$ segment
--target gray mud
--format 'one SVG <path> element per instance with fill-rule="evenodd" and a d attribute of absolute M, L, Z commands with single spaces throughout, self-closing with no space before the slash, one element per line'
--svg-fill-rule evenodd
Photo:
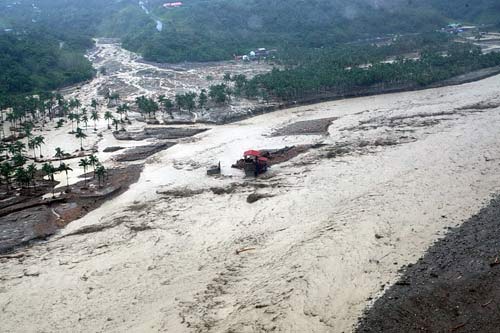
<path fill-rule="evenodd" d="M 135 147 L 127 150 L 123 153 L 116 157 L 116 161 L 121 162 L 136 161 L 145 159 L 163 150 L 165 150 L 175 145 L 175 142 L 162 142 L 164 143 L 159 143 L 143 146 Z"/>
<path fill-rule="evenodd" d="M 189 137 L 191 137 L 207 130 L 207 129 L 192 128 L 168 127 L 148 127 L 141 131 L 136 132 L 132 132 L 120 131 L 114 132 L 114 135 L 117 140 L 126 140 L 139 141 L 152 138 L 162 140 L 171 140 Z"/>
<path fill-rule="evenodd" d="M 339 118 L 335 117 L 318 119 L 313 120 L 301 121 L 290 124 L 277 130 L 272 133 L 272 136 L 277 136 L 300 135 L 328 135 L 328 129 L 333 121 Z"/>

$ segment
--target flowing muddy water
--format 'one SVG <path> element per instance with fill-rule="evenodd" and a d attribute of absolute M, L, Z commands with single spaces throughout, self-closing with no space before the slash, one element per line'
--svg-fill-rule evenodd
<path fill-rule="evenodd" d="M 500 75 L 474 83 L 421 91 L 337 101 L 278 111 L 229 125 L 217 126 L 149 158 L 140 179 L 128 191 L 75 222 L 49 240 L 0 259 L 0 318 L 3 330 L 10 332 L 62 331 L 270 332 L 350 332 L 365 307 L 395 281 L 402 266 L 416 261 L 448 228 L 459 225 L 479 209 L 500 187 L 500 98 Z M 242 172 L 229 167 L 248 149 L 280 148 L 294 144 L 324 144 L 275 167 L 258 180 L 243 178 Z M 276 131 L 297 121 L 334 118 L 328 135 L 296 135 L 272 136 Z M 222 167 L 222 176 L 206 177 L 206 168 L 219 161 Z M 121 51 L 113 58 L 125 68 L 132 60 Z M 98 88 L 101 77 L 79 91 L 88 94 Z M 104 46 L 100 55 L 113 57 L 115 46 Z M 140 76 L 128 76 L 130 84 L 140 90 Z M 262 199 L 250 204 L 246 200 L 250 194 L 259 194 Z M 106 135 L 99 144 L 100 149 L 111 144 L 112 139 Z"/>

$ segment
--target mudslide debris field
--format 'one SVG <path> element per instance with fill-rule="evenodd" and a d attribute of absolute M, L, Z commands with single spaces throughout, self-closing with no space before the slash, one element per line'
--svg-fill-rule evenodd
<path fill-rule="evenodd" d="M 46 240 L 0 258 L 0 320 L 6 332 L 48 331 L 52 332 L 127 331 L 208 332 L 354 332 L 360 318 L 375 300 L 374 312 L 385 304 L 383 292 L 389 290 L 388 295 L 406 286 L 390 287 L 407 276 L 400 269 L 410 266 L 426 268 L 420 274 L 435 272 L 433 265 L 419 266 L 419 257 L 432 258 L 433 244 L 451 232 L 449 240 L 469 230 L 467 220 L 481 210 L 500 189 L 500 75 L 470 84 L 417 91 L 351 99 L 280 110 L 226 125 L 202 127 L 209 129 L 194 136 L 177 139 L 174 145 L 143 158 L 142 173 L 131 187 Z M 264 176 L 245 179 L 242 171 L 230 167 L 249 149 L 276 149 L 305 146 L 315 147 L 271 167 Z M 167 84 L 154 79 L 122 76 L 119 69 L 138 63 L 120 50 L 116 55 L 116 75 L 110 63 L 117 46 L 104 46 L 98 55 L 108 59 L 108 72 L 114 79 L 130 82 L 126 89 L 143 91 L 145 82 L 155 87 Z M 130 150 L 162 143 L 154 137 L 139 141 L 118 140 L 109 132 L 95 142 L 96 150 L 119 146 L 125 149 L 99 155 L 112 165 L 135 164 L 112 160 Z M 476 305 L 480 302 L 497 323 L 496 303 L 488 301 L 496 295 L 477 288 Z M 289 125 L 305 121 L 309 124 L 322 123 L 309 133 L 294 130 L 271 135 Z M 100 77 L 79 90 L 90 97 L 108 79 Z M 458 272 L 447 268 L 448 259 L 443 257 L 438 277 L 423 276 L 438 280 Z M 473 266 L 493 272 L 485 263 L 496 262 L 491 251 Z M 432 287 L 426 278 L 421 286 L 409 286 L 409 294 L 418 287 L 424 297 Z M 221 175 L 207 177 L 206 168 L 221 162 Z M 468 317 L 460 312 L 446 329 L 460 326 Z M 145 124 L 128 127 L 129 132 L 141 132 Z M 153 70 L 152 65 L 142 64 L 133 70 Z M 190 75 L 197 69 L 163 75 Z M 323 124 L 322 119 L 336 119 L 328 125 Z M 403 307 L 410 300 L 406 297 L 400 300 Z"/>

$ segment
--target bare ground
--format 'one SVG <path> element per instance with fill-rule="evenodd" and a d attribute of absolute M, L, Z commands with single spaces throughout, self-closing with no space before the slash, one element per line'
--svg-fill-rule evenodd
<path fill-rule="evenodd" d="M 497 287 L 500 282 L 500 248 L 498 232 L 500 225 L 500 201 L 496 197 L 482 210 L 459 227 L 451 230 L 446 236 L 432 245 L 425 255 L 414 264 L 408 266 L 399 280 L 383 294 L 366 313 L 357 329 L 358 332 L 496 332 L 500 323 L 500 292 Z"/>

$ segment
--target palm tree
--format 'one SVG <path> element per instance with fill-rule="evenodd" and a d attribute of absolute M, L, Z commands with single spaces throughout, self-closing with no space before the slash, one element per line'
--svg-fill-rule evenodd
<path fill-rule="evenodd" d="M 28 177 L 29 181 L 30 181 L 33 183 L 33 187 L 36 188 L 35 175 L 36 177 L 37 168 L 35 164 L 30 164 L 26 169 L 26 173 Z M 29 183 L 28 184 L 29 186 Z"/>
<path fill-rule="evenodd" d="M 68 171 L 73 171 L 73 169 L 69 167 L 66 163 L 61 163 L 61 164 L 58 169 L 58 171 L 63 172 L 65 172 L 67 180 L 67 189 L 69 189 L 69 180 Z"/>
<path fill-rule="evenodd" d="M 122 104 L 117 107 L 117 112 L 120 116 L 120 121 L 123 122 L 123 115 L 124 113 L 127 119 L 127 111 L 129 110 L 129 106 L 126 104 Z"/>
<path fill-rule="evenodd" d="M 113 118 L 112 122 L 115 127 L 115 131 L 118 131 L 118 126 L 120 123 L 120 121 L 118 119 L 114 118 Z"/>
<path fill-rule="evenodd" d="M 85 131 L 88 131 L 88 122 L 89 120 L 87 115 L 85 113 L 82 118 L 83 123 L 84 121 L 85 127 Z"/>
<path fill-rule="evenodd" d="M 76 119 L 76 114 L 72 113 L 71 112 L 68 116 L 68 118 L 71 122 L 71 133 L 74 133 L 74 122 Z"/>
<path fill-rule="evenodd" d="M 99 119 L 99 113 L 95 110 L 91 112 L 91 116 L 90 116 L 91 118 L 94 122 L 94 131 L 97 131 L 97 122 Z"/>
<path fill-rule="evenodd" d="M 100 164 L 99 163 L 99 162 L 98 158 L 94 155 L 90 155 L 89 158 L 89 162 L 93 169 L 94 173 L 94 178 L 95 176 L 96 165 Z"/>
<path fill-rule="evenodd" d="M 75 118 L 74 116 L 77 126 L 77 128 L 79 127 L 81 119 L 81 116 L 79 114 L 75 114 Z"/>
<path fill-rule="evenodd" d="M 87 183 L 87 168 L 90 164 L 90 163 L 89 159 L 85 158 L 84 158 L 79 161 L 79 166 L 83 168 L 84 170 L 84 177 L 85 187 Z"/>
<path fill-rule="evenodd" d="M 42 166 L 41 170 L 43 171 L 50 181 L 54 181 L 54 174 L 56 170 L 56 168 L 50 163 L 44 163 Z"/>
<path fill-rule="evenodd" d="M 56 152 L 55 157 L 59 159 L 59 166 L 61 166 L 62 160 L 65 156 L 65 152 L 60 148 L 58 146 L 55 150 Z"/>
<path fill-rule="evenodd" d="M 81 103 L 78 98 L 73 98 L 75 99 L 70 100 L 69 105 L 69 107 L 73 109 L 76 108 L 78 114 L 79 109 L 81 105 Z"/>
<path fill-rule="evenodd" d="M 90 106 L 95 110 L 93 111 L 97 111 L 97 109 L 98 103 L 96 99 L 92 99 L 91 102 Z"/>
<path fill-rule="evenodd" d="M 35 143 L 40 150 L 40 158 L 43 158 L 42 151 L 42 145 L 45 144 L 45 141 L 43 136 L 38 136 L 34 138 L 35 142 Z"/>
<path fill-rule="evenodd" d="M 115 105 L 116 105 L 116 102 L 120 99 L 120 95 L 116 92 L 114 92 L 109 95 L 109 100 L 108 104 Z"/>
<path fill-rule="evenodd" d="M 111 112 L 110 111 L 106 111 L 104 115 L 104 119 L 107 120 L 108 124 L 108 129 L 111 129 L 110 122 L 114 118 Z"/>
<path fill-rule="evenodd" d="M 12 161 L 14 164 L 14 166 L 18 167 L 23 166 L 26 162 L 27 161 L 26 157 L 19 153 L 17 153 L 12 157 Z"/>
<path fill-rule="evenodd" d="M 25 134 L 27 137 L 31 137 L 32 136 L 33 124 L 30 122 L 25 122 L 23 125 L 23 130 Z"/>
<path fill-rule="evenodd" d="M 44 163 L 42 167 L 42 171 L 47 175 L 50 181 L 54 182 L 54 173 L 58 170 L 50 163 Z M 52 186 L 52 196 L 54 199 L 55 195 L 54 190 L 55 190 L 55 186 L 56 185 Z"/>
<path fill-rule="evenodd" d="M 83 145 L 83 138 L 84 140 L 87 136 L 83 131 L 81 128 L 77 128 L 76 134 L 76 138 L 80 139 L 81 149 L 82 152 L 84 150 Z"/>
<path fill-rule="evenodd" d="M 35 138 L 32 138 L 28 140 L 28 147 L 29 149 L 33 149 L 33 154 L 35 155 L 33 155 L 35 162 L 36 160 L 36 149 L 37 147 Z"/>
<path fill-rule="evenodd" d="M 100 187 L 101 187 L 101 183 L 104 179 L 107 173 L 106 169 L 102 165 L 98 165 L 95 171 L 95 172 L 98 178 L 99 186 Z"/>
<path fill-rule="evenodd" d="M 7 190 L 10 190 L 10 180 L 14 171 L 14 167 L 8 162 L 5 162 L 0 165 L 0 174 L 3 178 L 4 179 L 7 186 Z"/>
<path fill-rule="evenodd" d="M 17 141 L 12 144 L 8 148 L 12 155 L 21 154 L 25 151 L 26 146 L 23 142 L 19 141 Z"/>
<path fill-rule="evenodd" d="M 19 167 L 15 169 L 15 171 L 14 176 L 16 181 L 21 188 L 22 188 L 26 185 L 30 186 L 29 185 L 30 179 L 28 174 L 24 168 L 23 167 Z"/>

